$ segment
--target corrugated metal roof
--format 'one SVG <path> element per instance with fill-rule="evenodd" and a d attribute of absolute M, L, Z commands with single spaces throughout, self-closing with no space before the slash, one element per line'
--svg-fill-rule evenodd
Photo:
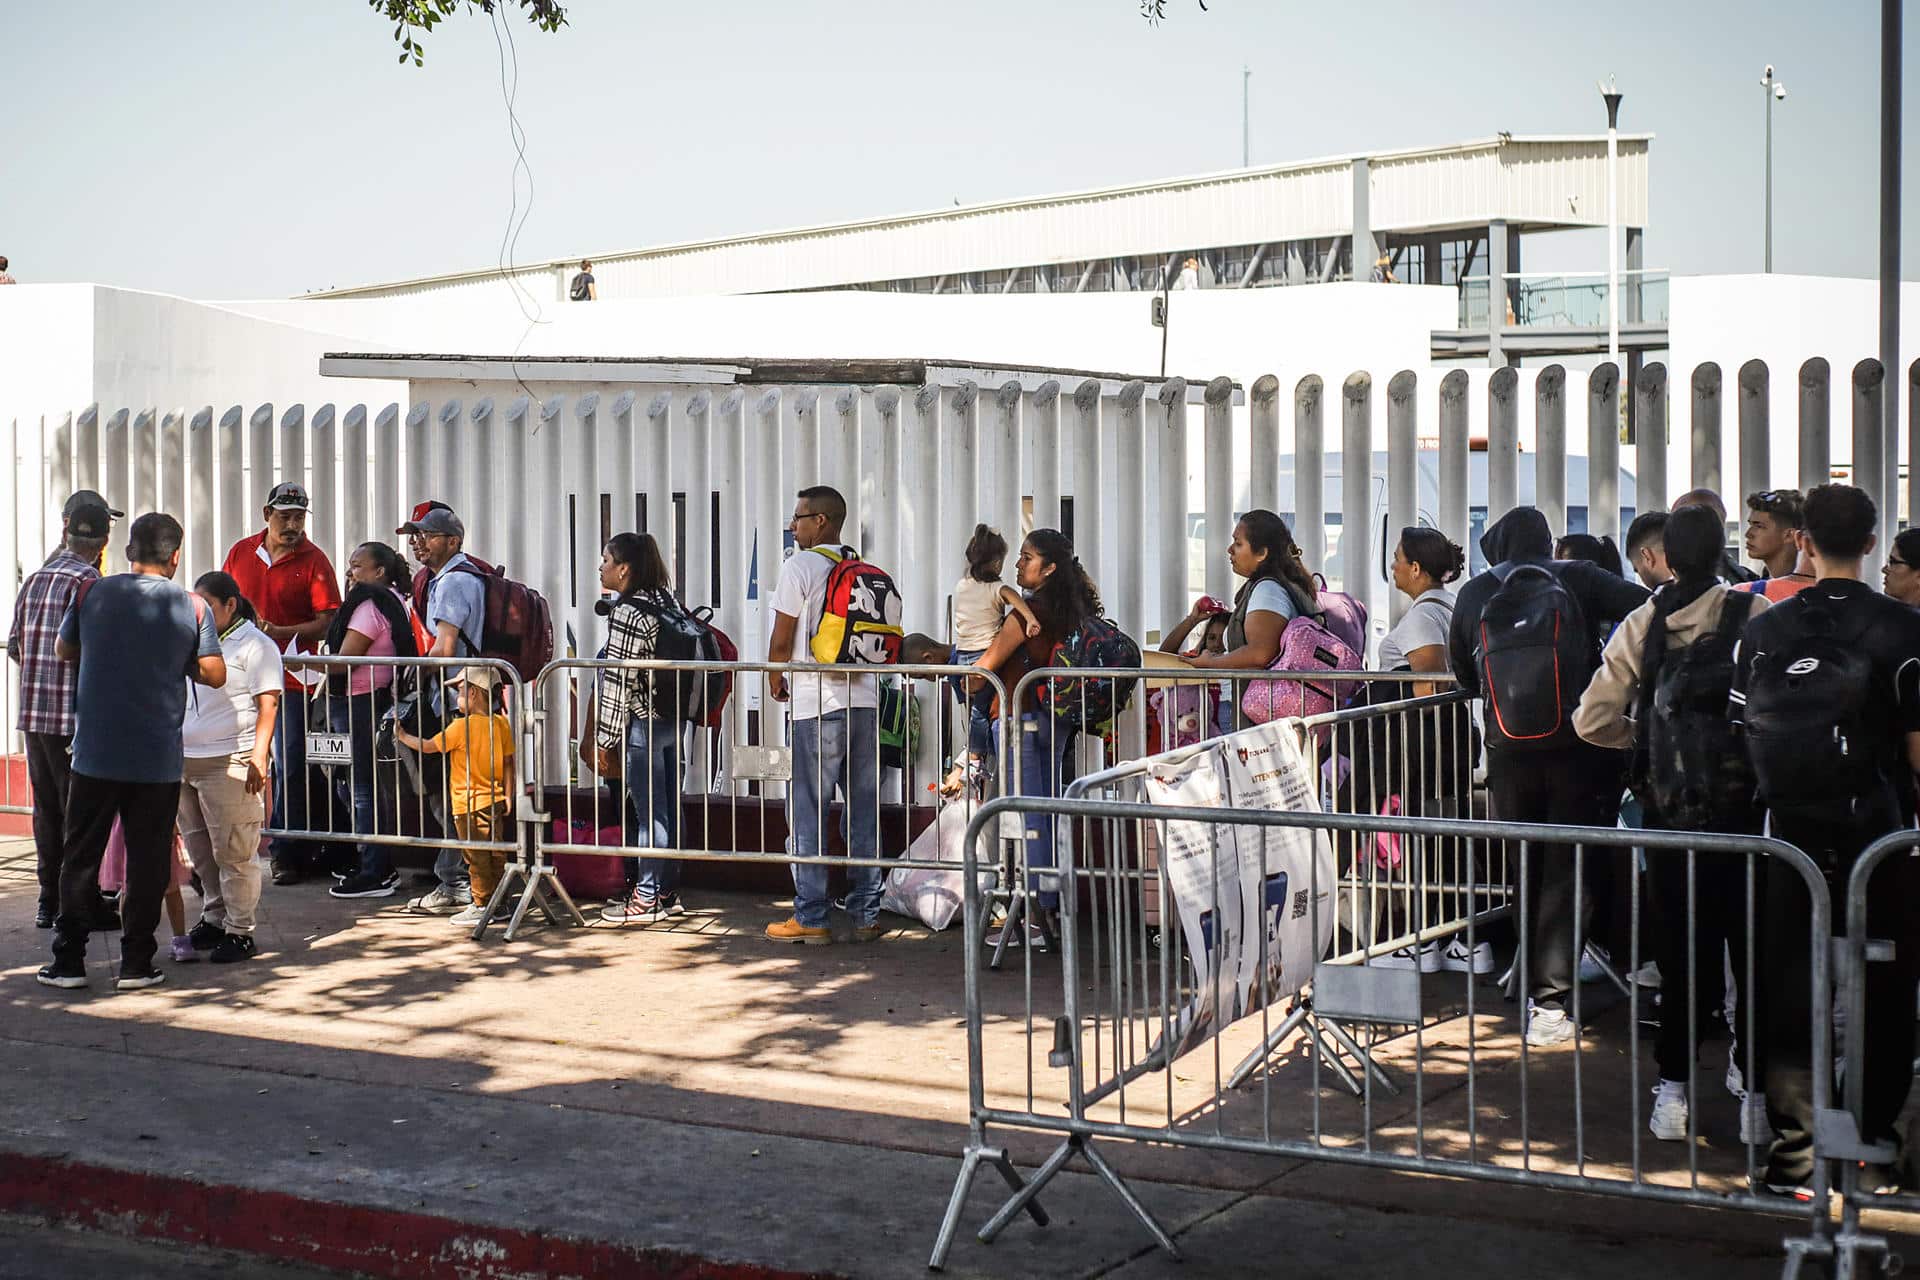
<path fill-rule="evenodd" d="M 1497 218 L 1536 229 L 1600 226 L 1605 218 L 1605 136 L 1498 136 L 1464 143 L 1340 156 L 813 226 L 576 256 L 518 268 L 513 274 L 537 289 L 558 284 L 583 257 L 592 259 L 603 295 L 631 297 L 786 291 L 1233 245 L 1337 237 L 1351 233 L 1353 162 L 1369 161 L 1371 223 L 1375 232 L 1411 233 L 1473 227 Z M 1622 225 L 1646 226 L 1649 133 L 1620 136 L 1619 193 Z M 421 295 L 501 279 L 497 267 L 326 291 L 312 297 Z"/>

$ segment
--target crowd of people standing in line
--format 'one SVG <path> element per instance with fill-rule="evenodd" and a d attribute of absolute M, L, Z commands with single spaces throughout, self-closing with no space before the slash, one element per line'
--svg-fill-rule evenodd
<path fill-rule="evenodd" d="M 1378 648 L 1379 669 L 1452 676 L 1483 703 L 1488 810 L 1501 820 L 1611 827 L 1629 791 L 1645 827 L 1779 835 L 1830 867 L 1836 883 L 1871 839 L 1912 822 L 1920 730 L 1920 530 L 1896 537 L 1877 594 L 1859 580 L 1877 520 L 1870 497 L 1845 485 L 1750 495 L 1744 548 L 1765 574 L 1746 571 L 1724 551 L 1725 508 L 1706 490 L 1633 520 L 1622 553 L 1608 539 L 1553 535 L 1540 511 L 1519 507 L 1491 525 L 1479 544 L 1490 567 L 1453 591 L 1467 564 L 1462 550 L 1434 529 L 1406 528 L 1393 547 L 1391 578 L 1409 605 Z M 182 535 L 172 516 L 149 512 L 130 525 L 126 574 L 99 575 L 116 512 L 89 490 L 65 504 L 62 546 L 23 583 L 8 646 L 21 677 L 20 719 L 34 792 L 40 926 L 55 931 L 48 985 L 82 988 L 88 934 L 122 929 L 121 989 L 154 985 L 160 908 L 177 869 L 189 867 L 202 899 L 199 922 L 172 940 L 173 958 L 237 962 L 255 955 L 263 826 L 368 834 L 391 830 L 374 742 L 400 691 L 393 666 L 327 666 L 328 656 L 478 657 L 491 567 L 466 553 L 464 523 L 444 502 L 421 502 L 401 527 L 419 571 L 385 542 L 363 543 L 349 555 L 344 596 L 327 555 L 305 533 L 310 501 L 301 485 L 283 482 L 267 494 L 262 525 L 188 592 L 175 585 Z M 1813 1162 L 1804 1003 L 1807 957 L 1791 945 L 1760 945 L 1804 927 L 1809 904 L 1794 876 L 1764 875 L 1755 930 L 1730 906 L 1748 869 L 1704 858 L 1692 885 L 1659 858 L 1648 863 L 1660 971 L 1695 975 L 1701 1016 L 1730 1004 L 1749 1010 L 1742 1132 L 1778 1132 L 1763 1182 L 1788 1193 L 1803 1185 Z M 444 794 L 421 793 L 448 845 L 412 910 L 476 924 L 503 871 L 516 778 L 496 671 L 476 664 L 453 671 L 454 707 L 435 735 L 393 731 L 397 744 L 452 764 Z M 1038 528 L 1023 538 L 1005 585 L 1006 540 L 982 525 L 969 543 L 948 658 L 1016 686 L 1103 612 L 1099 593 L 1064 533 Z M 767 693 L 791 713 L 790 851 L 811 857 L 828 850 L 827 816 L 838 799 L 850 852 L 878 853 L 877 672 L 855 668 L 845 676 L 770 672 Z M 1162 641 L 1200 671 L 1272 668 L 1290 623 L 1323 609 L 1322 590 L 1281 516 L 1252 510 L 1238 520 L 1226 553 L 1242 585 L 1232 603 L 1202 598 Z M 629 844 L 672 850 L 678 839 L 684 723 L 652 678 L 615 666 L 598 680 L 582 757 L 623 792 Z M 1574 943 L 1602 892 L 1579 892 L 1568 851 L 1534 841 L 1518 871 L 1532 905 L 1507 990 L 1524 1003 L 1527 1042 L 1544 1049 L 1575 1037 L 1566 998 L 1582 974 Z M 843 542 L 846 502 L 833 488 L 800 490 L 789 525 L 795 546 L 772 589 L 766 659 L 779 664 L 817 654 L 837 565 L 858 555 Z M 1705 654 L 1724 641 L 1726 731 L 1747 771 L 1702 766 L 1685 800 L 1647 774 L 1665 705 L 1653 705 L 1676 654 Z M 1780 656 L 1802 654 L 1809 634 L 1858 690 L 1844 733 L 1806 735 L 1804 774 L 1848 804 L 1838 815 L 1791 788 L 1767 753 L 1778 715 L 1752 711 Z M 646 533 L 620 533 L 607 542 L 599 570 L 611 661 L 655 658 L 660 627 L 681 609 L 657 543 Z M 955 690 L 968 709 L 969 736 L 943 791 L 978 785 L 996 755 L 993 734 L 1009 723 L 1027 739 L 1013 786 L 1026 795 L 1058 794 L 1071 741 L 1033 689 L 1008 718 L 977 679 Z M 1905 1042 L 1919 967 L 1908 947 L 1874 974 L 1868 1081 L 1870 1139 L 1890 1130 L 1911 1076 Z M 1576 624 L 1574 658 L 1517 692 L 1488 666 L 1490 619 L 1541 598 Z M 1673 1015 L 1661 1023 L 1653 1132 L 1683 1137 L 1700 1026 Z M 792 916 L 767 926 L 769 940 L 817 945 L 834 941 L 827 867 L 796 862 Z M 604 919 L 647 924 L 681 915 L 676 859 L 647 857 Z M 1050 819 L 1027 815 L 1036 908 L 1016 942 L 1044 946 L 1058 902 Z M 385 843 L 361 841 L 330 892 L 344 898 L 392 896 L 399 882 Z M 314 785 L 303 751 L 317 700 L 352 747 L 342 785 Z M 880 937 L 881 869 L 849 866 L 844 907 L 854 942 Z M 307 837 L 277 837 L 266 850 L 273 884 L 289 885 L 326 867 L 327 848 Z M 1888 864 L 1902 891 L 1875 898 L 1876 930 L 1911 937 L 1907 861 Z M 117 825 L 127 853 L 118 904 L 102 896 L 97 872 Z M 1515 728 L 1544 697 L 1559 710 L 1543 733 Z M 1436 962 L 1483 972 L 1484 959 L 1449 946 Z M 308 810 L 337 803 L 352 816 L 338 829 Z M 1403 778 L 1410 813 L 1441 811 Z M 1749 948 L 1757 960 L 1758 991 L 1744 991 Z M 1736 990 L 1719 990 L 1723 953 Z"/>

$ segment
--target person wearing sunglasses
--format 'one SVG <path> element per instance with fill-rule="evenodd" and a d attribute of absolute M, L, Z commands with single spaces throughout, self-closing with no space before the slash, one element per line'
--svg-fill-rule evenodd
<path fill-rule="evenodd" d="M 1882 572 L 1884 590 L 1887 595 L 1909 606 L 1920 607 L 1920 529 L 1907 529 L 1896 535 Z"/>

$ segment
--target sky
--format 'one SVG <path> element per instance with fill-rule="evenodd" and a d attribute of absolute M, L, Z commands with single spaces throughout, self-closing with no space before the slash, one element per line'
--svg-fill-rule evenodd
<path fill-rule="evenodd" d="M 1166 22 L 1149 26 L 1134 0 L 707 0 L 696 3 L 572 0 L 569 27 L 549 35 L 516 18 L 512 32 L 533 201 L 512 256 L 520 262 L 1234 168 L 1241 161 L 1241 66 L 1250 67 L 1250 148 L 1255 164 L 1517 134 L 1601 131 L 1606 120 L 1594 80 L 1611 73 L 1625 95 L 1622 130 L 1654 132 L 1646 266 L 1688 273 L 1759 271 L 1762 251 L 1763 65 L 1773 62 L 1790 95 L 1774 112 L 1775 270 L 1870 277 L 1877 273 L 1878 5 L 1676 0 L 1579 5 L 1376 0 L 1362 4 L 1170 0 Z M 5 13 L 6 75 L 0 78 L 0 247 L 20 282 L 87 281 L 209 299 L 290 296 L 314 289 L 484 267 L 501 259 L 515 166 L 495 35 L 484 14 L 453 18 L 428 38 L 425 67 L 400 66 L 391 28 L 361 0 L 96 0 L 81 8 L 13 1 Z M 1574 233 L 1528 240 L 1526 269 L 1604 270 L 1604 235 Z M 1920 76 L 1906 94 L 1904 240 L 1920 246 Z M 1905 59 L 1920 51 L 1920 23 L 1908 23 Z M 1902 273 L 1920 280 L 1920 250 L 1908 248 Z"/>

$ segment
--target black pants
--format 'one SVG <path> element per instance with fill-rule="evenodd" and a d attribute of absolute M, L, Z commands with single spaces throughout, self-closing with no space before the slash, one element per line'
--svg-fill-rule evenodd
<path fill-rule="evenodd" d="M 71 767 L 70 753 L 71 735 L 26 733 L 24 737 L 28 775 L 33 794 L 32 832 L 36 847 L 39 905 L 48 910 L 57 910 L 60 896 L 59 886 L 65 839 L 65 824 Z"/>
<path fill-rule="evenodd" d="M 1547 1004 L 1558 1004 L 1574 986 L 1577 970 L 1576 938 L 1584 944 L 1594 895 L 1576 891 L 1576 859 L 1573 845 L 1529 840 L 1523 851 L 1516 842 L 1508 842 L 1511 897 L 1521 941 L 1510 994 L 1516 993 L 1524 977 L 1526 996 Z M 1491 816 L 1498 821 L 1610 826 L 1617 815 L 1622 780 L 1618 753 L 1577 746 L 1562 750 L 1489 753 L 1488 791 Z M 1587 849 L 1583 857 L 1590 860 L 1605 850 Z M 1576 923 L 1576 896 L 1582 918 Z"/>
<path fill-rule="evenodd" d="M 89 931 L 96 914 L 98 872 L 115 817 L 120 818 L 126 849 L 126 880 L 121 899 L 123 969 L 136 972 L 150 965 L 156 949 L 155 934 L 172 871 L 172 840 L 181 783 L 136 783 L 93 778 L 76 770 L 71 774 L 60 885 L 59 912 L 53 946 L 55 958 L 78 961 L 84 958 Z"/>
<path fill-rule="evenodd" d="M 1736 1037 L 1743 1073 L 1751 1063 L 1753 1080 L 1764 1079 L 1765 1047 L 1754 1033 L 1755 1007 L 1747 976 L 1749 941 L 1747 894 L 1749 861 L 1753 870 L 1755 931 L 1764 914 L 1765 858 L 1723 853 L 1693 852 L 1691 877 L 1687 851 L 1648 850 L 1649 905 L 1655 916 L 1654 953 L 1661 975 L 1660 1027 L 1655 1040 L 1655 1057 L 1661 1079 L 1686 1082 L 1704 1029 L 1710 1029 L 1715 1011 L 1723 1007 L 1726 996 L 1724 953 L 1730 955 L 1740 1032 Z M 1648 807 L 1645 826 L 1650 830 L 1674 830 Z M 1739 834 L 1758 834 L 1758 818 L 1737 825 Z M 1693 948 L 1688 948 L 1689 918 L 1692 922 Z M 1689 988 L 1692 992 L 1693 1020 L 1689 1022 Z"/>
<path fill-rule="evenodd" d="M 1811 910 L 1804 878 L 1792 868 L 1777 864 L 1767 867 L 1761 984 L 1756 1003 L 1762 1007 L 1767 1111 L 1779 1138 L 1769 1157 L 1769 1176 L 1796 1183 L 1812 1176 L 1813 1159 L 1812 1011 L 1809 928 Z M 1867 916 L 1869 936 L 1894 940 L 1894 959 L 1866 965 L 1864 1063 L 1847 1062 L 1848 1077 L 1859 1071 L 1865 1088 L 1862 1136 L 1868 1142 L 1897 1140 L 1895 1126 L 1912 1082 L 1916 980 L 1920 978 L 1920 930 L 1915 930 L 1916 894 L 1920 892 L 1920 866 L 1911 855 L 1897 854 L 1884 860 L 1871 882 Z M 1775 820 L 1773 835 L 1806 851 L 1827 875 L 1836 934 L 1843 933 L 1846 885 L 1855 859 L 1879 833 L 1850 835 L 1830 827 Z"/>

